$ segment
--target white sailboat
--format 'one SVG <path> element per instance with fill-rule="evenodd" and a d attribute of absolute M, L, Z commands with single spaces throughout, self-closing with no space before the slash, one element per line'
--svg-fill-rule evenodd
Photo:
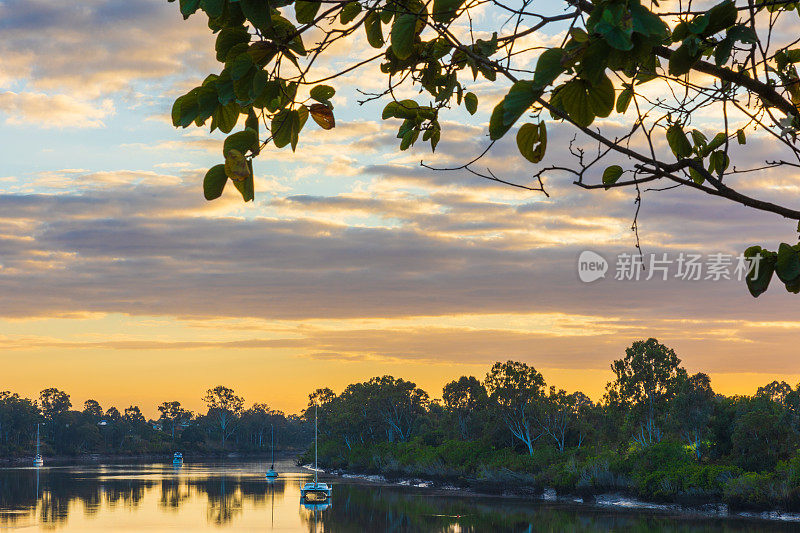
<path fill-rule="evenodd" d="M 173 458 L 173 466 L 182 466 L 183 464 L 183 457 L 181 452 L 175 452 Z"/>
<path fill-rule="evenodd" d="M 266 477 L 270 479 L 274 479 L 278 477 L 278 473 L 274 470 L 274 423 L 271 427 L 271 465 L 269 469 L 266 473 Z"/>
<path fill-rule="evenodd" d="M 36 450 L 36 454 L 33 463 L 34 467 L 38 468 L 44 465 L 42 457 L 40 453 L 40 425 L 41 424 L 37 423 L 37 433 Z"/>
<path fill-rule="evenodd" d="M 317 406 L 315 403 L 315 452 L 314 475 L 314 481 L 306 483 L 301 489 L 301 502 L 306 503 L 323 503 L 328 501 L 332 495 L 332 487 L 325 483 L 318 482 L 318 427 Z"/>

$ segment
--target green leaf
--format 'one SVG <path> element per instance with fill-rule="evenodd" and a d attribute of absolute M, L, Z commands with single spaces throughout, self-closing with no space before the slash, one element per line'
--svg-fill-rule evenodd
<path fill-rule="evenodd" d="M 390 35 L 391 41 L 391 47 L 394 54 L 398 59 L 403 60 L 409 58 L 413 51 L 413 47 L 416 31 L 417 16 L 413 14 L 405 13 L 396 17 L 392 26 Z"/>
<path fill-rule="evenodd" d="M 217 92 L 214 86 L 205 86 L 198 89 L 197 95 L 198 107 L 198 115 L 196 119 L 201 124 L 211 117 L 216 110 L 219 104 Z"/>
<path fill-rule="evenodd" d="M 534 85 L 532 81 L 516 81 L 501 102 L 500 101 L 494 109 L 490 119 L 489 129 L 490 139 L 496 140 L 502 137 L 534 102 L 542 95 L 542 91 L 534 89 Z"/>
<path fill-rule="evenodd" d="M 725 134 L 721 132 L 716 134 L 714 138 L 708 143 L 704 150 L 703 156 L 705 156 L 715 150 L 721 146 L 726 142 L 727 138 Z"/>
<path fill-rule="evenodd" d="M 224 105 L 231 103 L 236 98 L 233 82 L 229 70 L 225 68 L 220 75 L 215 84 L 218 95 L 219 102 Z"/>
<path fill-rule="evenodd" d="M 311 98 L 319 102 L 324 103 L 328 103 L 330 99 L 335 95 L 335 89 L 327 85 L 318 85 L 311 89 L 309 94 Z"/>
<path fill-rule="evenodd" d="M 700 185 L 704 183 L 705 181 L 705 177 L 700 173 L 698 171 L 691 167 L 688 168 L 691 179 L 697 184 Z"/>
<path fill-rule="evenodd" d="M 273 141 L 276 147 L 281 148 L 291 143 L 292 119 L 292 111 L 283 109 L 274 116 L 271 122 L 271 130 Z"/>
<path fill-rule="evenodd" d="M 589 36 L 587 32 L 581 28 L 576 28 L 574 27 L 570 29 L 570 35 L 576 42 L 581 43 L 587 42 L 589 40 Z"/>
<path fill-rule="evenodd" d="M 213 116 L 214 120 L 213 124 L 223 132 L 227 134 L 235 127 L 239 117 L 241 108 L 234 101 L 232 103 L 219 107 Z"/>
<path fill-rule="evenodd" d="M 738 11 L 733 0 L 727 0 L 710 9 L 707 13 L 708 20 L 708 24 L 702 33 L 703 36 L 710 36 L 723 30 L 735 24 L 738 16 Z"/>
<path fill-rule="evenodd" d="M 205 175 L 203 182 L 204 195 L 206 200 L 213 200 L 221 196 L 228 179 L 224 164 L 219 164 L 210 168 Z"/>
<path fill-rule="evenodd" d="M 360 12 L 361 12 L 362 8 L 359 2 L 353 1 L 345 5 L 340 14 L 340 22 L 343 24 L 347 24 L 356 18 Z"/>
<path fill-rule="evenodd" d="M 370 45 L 374 48 L 382 48 L 384 45 L 384 40 L 382 32 L 382 27 L 380 17 L 378 13 L 372 10 L 365 19 L 364 23 L 367 39 Z"/>
<path fill-rule="evenodd" d="M 701 54 L 696 43 L 692 38 L 688 38 L 673 52 L 669 60 L 669 73 L 674 76 L 680 76 L 689 72 L 694 64 L 699 60 Z"/>
<path fill-rule="evenodd" d="M 225 139 L 223 149 L 223 155 L 226 155 L 230 150 L 234 149 L 243 154 L 249 151 L 255 152 L 259 144 L 258 133 L 253 129 L 247 128 L 244 130 L 230 135 Z"/>
<path fill-rule="evenodd" d="M 745 133 L 743 129 L 738 129 L 736 133 L 737 137 L 737 140 L 738 144 L 742 145 L 746 144 L 746 137 Z"/>
<path fill-rule="evenodd" d="M 617 182 L 623 173 L 622 167 L 618 165 L 612 165 L 605 169 L 602 178 L 602 182 L 607 190 L 612 185 Z"/>
<path fill-rule="evenodd" d="M 221 62 L 224 62 L 230 49 L 234 46 L 241 43 L 249 43 L 251 36 L 243 27 L 231 28 L 226 27 L 221 30 L 217 37 L 215 46 L 216 54 L 216 59 Z"/>
<path fill-rule="evenodd" d="M 800 253 L 796 247 L 791 246 L 785 243 L 781 243 L 778 250 L 775 268 L 775 271 L 781 281 L 785 283 L 789 283 L 800 277 Z"/>
<path fill-rule="evenodd" d="M 181 127 L 185 128 L 192 124 L 198 116 L 200 111 L 198 100 L 198 96 L 199 88 L 196 88 L 185 95 L 177 99 L 173 106 L 172 112 L 173 124 L 177 127 Z"/>
<path fill-rule="evenodd" d="M 321 4 L 320 0 L 314 1 L 297 0 L 295 3 L 295 16 L 298 23 L 303 24 L 309 24 L 314 20 L 320 8 Z"/>
<path fill-rule="evenodd" d="M 562 65 L 565 53 L 561 48 L 551 48 L 543 52 L 539 57 L 536 65 L 533 82 L 537 88 L 543 88 L 551 84 L 565 69 Z"/>
<path fill-rule="evenodd" d="M 263 32 L 269 32 L 272 28 L 272 21 L 269 4 L 266 0 L 241 0 L 238 2 L 244 16 L 252 23 L 254 27 Z"/>
<path fill-rule="evenodd" d="M 720 176 L 726 170 L 729 164 L 729 159 L 725 152 L 721 150 L 716 151 L 712 152 L 709 158 L 711 166 L 716 173 Z M 709 171 L 712 171 L 710 167 Z"/>
<path fill-rule="evenodd" d="M 716 46 L 714 50 L 714 58 L 716 66 L 721 66 L 729 60 L 732 53 L 733 48 L 734 44 L 734 40 L 728 36 L 720 41 Z"/>
<path fill-rule="evenodd" d="M 389 102 L 385 107 L 382 113 L 382 119 L 386 120 L 388 118 L 417 119 L 416 118 L 419 114 L 420 105 L 413 100 L 408 99 L 406 100 Z"/>
<path fill-rule="evenodd" d="M 250 71 L 254 65 L 252 57 L 248 54 L 240 54 L 233 62 L 230 68 L 231 80 L 237 81 L 245 77 Z"/>
<path fill-rule="evenodd" d="M 594 84 L 598 84 L 603 76 L 608 65 L 609 58 L 613 51 L 605 41 L 594 39 L 585 50 L 580 62 L 579 73 L 580 77 Z"/>
<path fill-rule="evenodd" d="M 699 149 L 701 155 L 704 148 L 708 145 L 708 141 L 706 136 L 700 131 L 695 129 L 690 132 L 696 149 Z"/>
<path fill-rule="evenodd" d="M 207 14 L 211 18 L 215 18 L 221 16 L 223 13 L 225 4 L 225 0 L 200 0 L 200 6 Z"/>
<path fill-rule="evenodd" d="M 473 92 L 469 92 L 464 95 L 464 104 L 468 112 L 472 115 L 476 113 L 478 106 L 478 98 Z"/>
<path fill-rule="evenodd" d="M 188 19 L 189 16 L 196 12 L 200 4 L 200 0 L 180 0 L 179 4 L 181 13 L 184 19 Z"/>
<path fill-rule="evenodd" d="M 653 13 L 646 8 L 639 4 L 631 3 L 629 8 L 631 13 L 632 27 L 633 31 L 647 36 L 654 36 L 662 39 L 666 37 L 668 33 L 668 26 L 663 22 L 659 16 Z"/>
<path fill-rule="evenodd" d="M 676 123 L 669 126 L 667 129 L 666 135 L 668 143 L 674 155 L 679 159 L 687 157 L 692 154 L 692 148 L 683 130 L 679 124 Z"/>
<path fill-rule="evenodd" d="M 433 0 L 433 9 L 432 16 L 435 22 L 446 23 L 450 22 L 456 18 L 457 12 L 465 0 Z"/>
<path fill-rule="evenodd" d="M 584 80 L 574 79 L 565 84 L 559 93 L 560 101 L 569 117 L 574 122 L 580 126 L 585 127 L 589 126 L 594 121 L 595 113 L 586 88 L 588 84 Z"/>
<path fill-rule="evenodd" d="M 591 84 L 586 86 L 587 93 L 590 105 L 594 114 L 599 117 L 605 117 L 609 116 L 614 107 L 615 93 L 613 84 L 607 76 L 603 75 L 599 84 Z"/>
<path fill-rule="evenodd" d="M 544 122 L 540 122 L 538 125 L 527 123 L 520 127 L 517 133 L 516 140 L 519 151 L 528 161 L 535 164 L 540 162 L 543 158 L 545 154 L 547 145 L 547 136 L 546 127 Z"/>
<path fill-rule="evenodd" d="M 701 14 L 703 15 L 696 16 L 689 22 L 688 27 L 689 31 L 697 35 L 701 35 L 708 26 L 709 22 L 709 17 L 705 14 Z"/>
<path fill-rule="evenodd" d="M 749 272 L 746 278 L 747 287 L 753 297 L 757 297 L 761 294 L 766 291 L 774 273 L 777 254 L 763 249 L 759 246 L 751 246 L 743 253 L 747 259 L 757 263 L 757 271 Z"/>
<path fill-rule="evenodd" d="M 625 113 L 632 99 L 633 93 L 630 87 L 622 90 L 617 98 L 616 107 L 616 111 L 621 114 Z"/>
<path fill-rule="evenodd" d="M 606 42 L 613 48 L 623 51 L 628 51 L 632 49 L 634 45 L 630 37 L 630 30 L 626 31 L 617 26 L 612 26 L 606 23 L 602 22 L 596 26 L 598 32 L 602 35 Z"/>

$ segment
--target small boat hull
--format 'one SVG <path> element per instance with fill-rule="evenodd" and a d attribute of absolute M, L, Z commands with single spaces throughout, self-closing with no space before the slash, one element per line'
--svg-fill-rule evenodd
<path fill-rule="evenodd" d="M 307 503 L 320 503 L 328 501 L 332 495 L 332 487 L 331 487 L 324 483 L 315 484 L 313 483 L 308 483 L 300 490 L 301 497 L 301 501 Z"/>
<path fill-rule="evenodd" d="M 33 462 L 33 466 L 38 468 L 44 466 L 43 458 L 41 456 L 37 455 L 34 460 Z"/>
<path fill-rule="evenodd" d="M 278 477 L 278 473 L 275 471 L 271 469 L 270 469 L 265 474 L 267 478 L 273 479 Z"/>

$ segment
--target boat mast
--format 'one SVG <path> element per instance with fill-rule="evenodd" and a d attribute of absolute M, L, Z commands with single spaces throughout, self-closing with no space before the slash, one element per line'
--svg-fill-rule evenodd
<path fill-rule="evenodd" d="M 315 401 L 315 488 L 317 484 L 318 470 L 318 452 L 317 447 L 318 431 L 317 427 L 318 423 L 317 412 L 317 405 Z"/>
<path fill-rule="evenodd" d="M 40 425 L 41 424 L 37 423 L 37 437 L 36 452 L 37 458 L 40 454 Z"/>
<path fill-rule="evenodd" d="M 275 469 L 274 468 L 274 424 L 272 424 L 271 427 L 271 446 L 272 450 L 271 455 L 271 468 Z"/>

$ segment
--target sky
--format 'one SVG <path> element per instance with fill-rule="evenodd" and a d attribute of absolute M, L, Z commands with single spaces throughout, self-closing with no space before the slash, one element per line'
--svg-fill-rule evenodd
<path fill-rule="evenodd" d="M 207 168 L 220 162 L 223 135 L 195 128 L 175 130 L 168 116 L 173 100 L 219 69 L 213 55 L 214 38 L 199 15 L 183 22 L 176 5 L 159 0 L 85 0 L 78 7 L 60 0 L 1 0 L 0 5 L 0 285 L 0 387 L 35 399 L 41 389 L 54 386 L 69 392 L 76 407 L 91 397 L 106 407 L 136 404 L 152 417 L 161 401 L 176 400 L 197 411 L 205 389 L 224 383 L 252 402 L 262 402 L 291 414 L 301 410 L 314 388 L 328 386 L 339 392 L 349 383 L 388 373 L 414 381 L 436 398 L 445 382 L 465 374 L 483 377 L 494 361 L 513 359 L 533 364 L 551 384 L 599 399 L 610 376 L 609 364 L 636 340 L 654 336 L 675 350 L 689 371 L 710 373 L 715 391 L 747 395 L 772 379 L 800 380 L 796 350 L 799 299 L 776 284 L 756 300 L 738 280 L 614 280 L 617 256 L 637 253 L 631 226 L 636 207 L 633 190 L 584 191 L 565 174 L 544 174 L 548 196 L 481 180 L 462 171 L 434 171 L 421 166 L 458 167 L 486 148 L 488 115 L 507 88 L 480 79 L 469 86 L 481 97 L 475 117 L 455 109 L 444 116 L 442 140 L 434 155 L 424 145 L 400 153 L 394 122 L 379 119 L 385 101 L 360 103 L 361 91 L 379 91 L 385 82 L 373 64 L 334 81 L 337 127 L 329 132 L 309 124 L 296 151 L 268 149 L 255 161 L 256 201 L 245 204 L 231 186 L 214 203 L 203 200 L 202 179 Z M 644 254 L 716 253 L 737 255 L 750 245 L 797 241 L 796 224 L 693 191 L 644 192 L 637 225 Z M 526 183 L 539 168 L 519 156 L 511 133 L 480 162 L 504 179 Z M 748 176 L 740 190 L 797 206 L 800 176 L 783 171 Z M 317 70 L 321 77 L 372 52 L 360 38 L 337 46 Z M 567 149 L 574 132 L 550 120 L 547 164 L 575 164 Z M 578 279 L 578 256 L 589 249 L 610 261 L 607 277 L 587 284 Z M 735 148 L 736 163 L 755 165 L 775 156 L 774 144 L 753 134 L 745 148 Z M 694 126 L 703 129 L 720 117 L 699 114 Z M 611 116 L 603 127 L 620 130 L 625 118 Z M 536 35 L 540 44 L 559 42 L 559 35 Z"/>

